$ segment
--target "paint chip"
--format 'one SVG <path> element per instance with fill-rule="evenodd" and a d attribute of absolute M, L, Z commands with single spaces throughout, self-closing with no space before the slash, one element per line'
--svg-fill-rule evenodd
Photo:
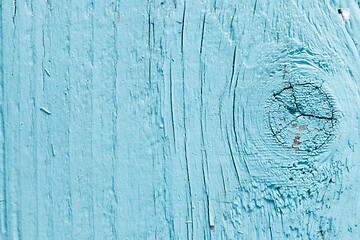
<path fill-rule="evenodd" d="M 301 131 L 306 130 L 308 126 L 306 125 L 304 126 L 299 126 L 299 131 Z"/>
<path fill-rule="evenodd" d="M 40 110 L 49 115 L 51 115 L 51 112 L 44 107 L 40 107 Z"/>
<path fill-rule="evenodd" d="M 49 71 L 45 68 L 44 70 L 46 74 L 50 77 L 50 75 Z"/>
<path fill-rule="evenodd" d="M 52 155 L 55 156 L 55 149 L 53 144 L 51 144 L 52 151 Z"/>

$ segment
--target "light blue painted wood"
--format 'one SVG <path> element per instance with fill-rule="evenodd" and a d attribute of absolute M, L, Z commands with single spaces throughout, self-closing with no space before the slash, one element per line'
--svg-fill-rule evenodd
<path fill-rule="evenodd" d="M 359 239 L 359 138 L 359 73 L 360 3 L 353 1 L 239 1 L 221 0 L 199 1 L 119 1 L 95 1 L 85 0 L 45 1 L 1 1 L 1 51 L 0 200 L 0 239 Z"/>

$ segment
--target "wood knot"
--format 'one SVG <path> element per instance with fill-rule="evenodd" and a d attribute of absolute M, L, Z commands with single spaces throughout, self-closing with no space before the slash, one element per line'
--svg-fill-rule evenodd
<path fill-rule="evenodd" d="M 294 84 L 296 83 L 288 83 L 288 85 L 279 91 L 273 94 L 270 100 L 269 113 L 268 111 L 269 124 L 271 131 L 276 140 L 285 147 L 294 149 L 295 151 L 312 152 L 319 149 L 329 142 L 334 134 L 334 127 L 337 121 L 333 104 L 328 96 L 320 87 L 310 83 Z"/>

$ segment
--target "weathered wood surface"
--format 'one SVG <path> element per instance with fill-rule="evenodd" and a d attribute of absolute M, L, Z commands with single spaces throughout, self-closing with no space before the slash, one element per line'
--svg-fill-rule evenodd
<path fill-rule="evenodd" d="M 73 0 L 53 1 L 5 0 L 1 3 L 1 144 L 0 219 L 1 239 L 354 239 L 360 238 L 359 97 L 360 69 L 359 65 L 360 15 L 359 3 L 355 1 L 318 1 L 308 0 L 288 1 L 234 0 L 185 1 L 127 1 Z M 338 8 L 348 9 L 350 17 L 345 23 Z"/>

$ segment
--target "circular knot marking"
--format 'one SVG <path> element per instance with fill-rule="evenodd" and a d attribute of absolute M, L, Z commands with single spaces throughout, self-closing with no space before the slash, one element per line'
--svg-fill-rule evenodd
<path fill-rule="evenodd" d="M 311 83 L 303 83 L 301 84 L 289 83 L 289 85 L 271 96 L 268 113 L 271 132 L 277 141 L 285 147 L 294 149 L 296 151 L 312 152 L 318 150 L 328 142 L 334 134 L 334 126 L 337 121 L 333 104 L 325 92 L 319 87 Z"/>

